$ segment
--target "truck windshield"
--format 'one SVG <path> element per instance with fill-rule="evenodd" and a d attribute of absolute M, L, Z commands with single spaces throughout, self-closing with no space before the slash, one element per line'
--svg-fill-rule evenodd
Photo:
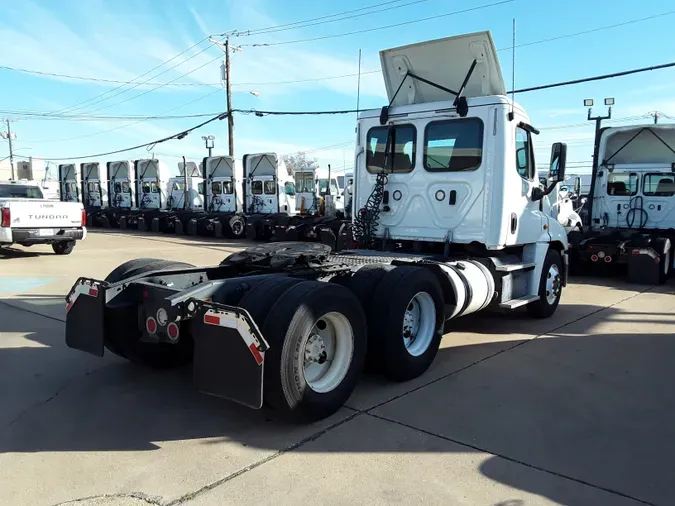
<path fill-rule="evenodd" d="M 39 187 L 35 186 L 26 185 L 0 184 L 0 198 L 19 198 L 42 199 L 43 195 Z"/>
<path fill-rule="evenodd" d="M 314 193 L 314 177 L 313 173 L 306 173 L 304 174 L 296 174 L 296 191 L 300 193 Z"/>

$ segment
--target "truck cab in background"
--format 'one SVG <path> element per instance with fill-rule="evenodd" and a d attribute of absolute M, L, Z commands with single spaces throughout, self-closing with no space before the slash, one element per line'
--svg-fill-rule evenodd
<path fill-rule="evenodd" d="M 58 167 L 61 201 L 66 202 L 81 202 L 80 189 L 80 175 L 75 164 L 60 164 Z"/>
<path fill-rule="evenodd" d="M 230 156 L 213 156 L 204 158 L 201 163 L 202 168 L 205 178 L 205 213 L 193 216 L 188 222 L 187 233 L 191 235 L 205 235 L 217 237 L 227 236 L 234 238 L 242 238 L 246 231 L 246 224 L 242 215 L 244 208 L 243 200 L 244 192 L 243 186 L 244 182 L 242 162 Z"/>
<path fill-rule="evenodd" d="M 296 192 L 294 179 L 288 172 L 286 166 L 281 157 L 276 153 L 260 153 L 256 154 L 247 154 L 243 156 L 244 196 L 244 211 L 247 215 L 247 237 L 254 239 L 270 239 L 279 220 L 287 221 L 288 217 L 296 214 Z"/>
<path fill-rule="evenodd" d="M 584 226 L 584 233 L 570 234 L 570 241 L 573 246 L 573 260 L 580 266 L 591 264 L 628 264 L 628 281 L 644 283 L 664 283 L 671 273 L 673 266 L 672 250 L 675 239 L 675 148 L 675 125 L 665 124 L 651 124 L 603 128 L 598 133 L 597 146 L 589 199 L 585 205 L 588 209 L 587 220 Z"/>

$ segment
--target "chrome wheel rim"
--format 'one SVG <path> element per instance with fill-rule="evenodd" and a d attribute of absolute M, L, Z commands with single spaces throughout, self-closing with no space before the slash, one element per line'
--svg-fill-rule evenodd
<path fill-rule="evenodd" d="M 354 350 L 354 337 L 353 330 L 349 321 L 343 314 L 336 312 L 329 312 L 316 321 L 308 335 L 304 337 L 300 355 L 301 367 L 305 381 L 309 388 L 318 393 L 327 393 L 338 387 L 347 375 L 351 364 Z"/>
<path fill-rule="evenodd" d="M 402 338 L 406 349 L 411 356 L 419 356 L 427 351 L 433 339 L 436 329 L 436 308 L 432 297 L 426 292 L 419 292 L 409 301 L 404 314 L 402 328 Z"/>
<path fill-rule="evenodd" d="M 562 289 L 562 280 L 559 267 L 556 264 L 552 264 L 549 269 L 546 275 L 546 294 L 545 292 L 546 299 L 549 305 L 553 305 L 560 296 Z"/>

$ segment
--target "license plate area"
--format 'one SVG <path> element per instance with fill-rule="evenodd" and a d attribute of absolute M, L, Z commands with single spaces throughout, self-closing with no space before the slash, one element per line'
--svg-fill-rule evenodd
<path fill-rule="evenodd" d="M 38 236 L 41 237 L 49 237 L 54 235 L 54 230 L 52 229 L 46 229 L 40 228 L 42 229 L 38 229 Z"/>

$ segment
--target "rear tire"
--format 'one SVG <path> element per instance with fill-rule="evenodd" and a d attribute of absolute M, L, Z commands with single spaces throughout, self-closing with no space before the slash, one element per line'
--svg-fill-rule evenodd
<path fill-rule="evenodd" d="M 444 319 L 444 299 L 439 281 L 431 271 L 422 267 L 408 266 L 399 266 L 384 275 L 373 296 L 371 312 L 371 320 L 377 329 L 369 335 L 372 355 L 377 359 L 386 377 L 394 381 L 407 381 L 421 376 L 431 365 L 437 354 L 443 334 Z"/>
<path fill-rule="evenodd" d="M 306 281 L 291 286 L 272 307 L 264 323 L 262 332 L 270 347 L 265 356 L 264 385 L 264 395 L 266 403 L 287 417 L 295 420 L 314 421 L 330 416 L 343 406 L 355 389 L 364 363 L 366 347 L 366 323 L 363 311 L 358 301 L 348 289 L 334 284 L 311 281 Z"/>
<path fill-rule="evenodd" d="M 52 248 L 55 254 L 60 255 L 69 255 L 73 250 L 75 246 L 75 241 L 63 241 L 57 242 L 52 244 Z"/>
<path fill-rule="evenodd" d="M 369 338 L 364 369 L 368 372 L 376 372 L 381 370 L 381 350 L 375 344 L 373 337 L 380 331 L 379 326 L 379 320 L 373 317 L 373 312 L 371 308 L 374 294 L 385 275 L 389 272 L 393 270 L 396 266 L 380 264 L 366 264 L 349 277 L 345 276 L 337 276 L 332 279 L 331 282 L 347 287 L 356 297 L 359 301 L 366 315 L 368 334 Z"/>
<path fill-rule="evenodd" d="M 126 305 L 118 307 L 113 306 L 109 309 L 112 317 L 106 319 L 107 328 L 105 346 L 110 352 L 143 366 L 161 369 L 179 367 L 192 361 L 194 344 L 189 328 L 189 321 L 179 322 L 180 332 L 180 339 L 174 344 L 164 342 L 156 343 L 141 342 L 142 331 L 138 327 L 138 305 Z M 190 268 L 195 266 L 186 263 L 148 258 L 129 260 L 112 271 L 104 280 L 110 283 L 116 283 L 140 274 L 156 270 Z"/>
<path fill-rule="evenodd" d="M 549 250 L 545 258 L 539 285 L 539 300 L 533 302 L 527 305 L 527 311 L 532 317 L 540 319 L 547 318 L 553 315 L 559 304 L 562 293 L 562 278 L 563 268 L 561 256 L 556 250 Z"/>

